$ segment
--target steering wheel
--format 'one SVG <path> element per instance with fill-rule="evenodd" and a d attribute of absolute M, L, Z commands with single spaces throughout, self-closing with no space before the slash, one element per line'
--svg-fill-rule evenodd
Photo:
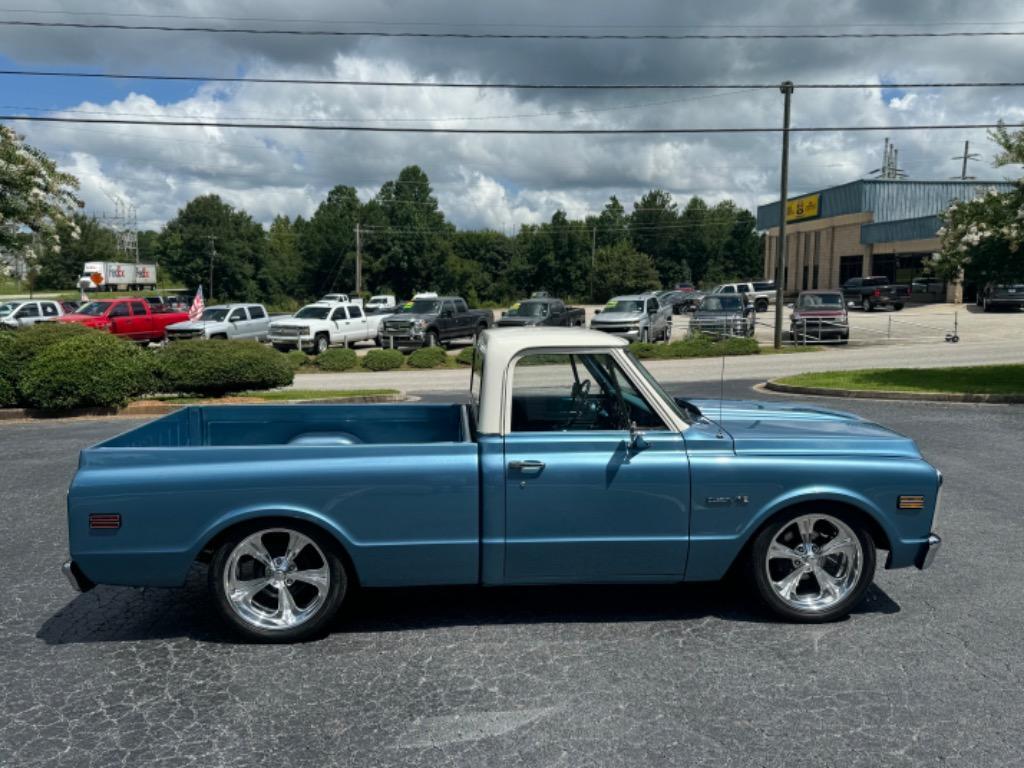
<path fill-rule="evenodd" d="M 573 384 L 571 392 L 571 402 L 569 410 L 569 416 L 563 429 L 570 429 L 578 418 L 582 415 L 590 389 L 591 381 L 587 379 L 583 381 Z"/>

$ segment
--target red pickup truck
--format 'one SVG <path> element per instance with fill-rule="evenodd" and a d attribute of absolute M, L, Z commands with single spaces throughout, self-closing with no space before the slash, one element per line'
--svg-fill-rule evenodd
<path fill-rule="evenodd" d="M 154 307 L 144 299 L 126 298 L 93 301 L 81 307 L 74 313 L 60 317 L 59 322 L 80 324 L 89 327 L 108 330 L 114 334 L 138 342 L 162 341 L 165 336 L 165 327 L 171 324 L 188 320 L 188 313 L 168 311 L 158 307 Z"/>

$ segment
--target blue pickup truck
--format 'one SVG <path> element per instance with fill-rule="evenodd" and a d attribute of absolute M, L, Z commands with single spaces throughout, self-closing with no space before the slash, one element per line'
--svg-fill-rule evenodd
<path fill-rule="evenodd" d="M 81 591 L 98 584 L 180 586 L 196 560 L 208 562 L 209 586 L 224 618 L 248 640 L 289 642 L 322 632 L 355 587 L 467 584 L 486 585 L 704 581 L 741 571 L 770 608 L 789 621 L 822 622 L 844 616 L 857 604 L 874 577 L 877 549 L 886 551 L 885 567 L 929 566 L 941 541 L 931 532 L 942 479 L 909 439 L 852 415 L 806 406 L 741 402 L 709 403 L 669 397 L 621 340 L 585 329 L 489 329 L 476 341 L 468 404 L 202 406 L 183 409 L 83 451 L 68 497 L 70 555 L 63 571 Z"/>

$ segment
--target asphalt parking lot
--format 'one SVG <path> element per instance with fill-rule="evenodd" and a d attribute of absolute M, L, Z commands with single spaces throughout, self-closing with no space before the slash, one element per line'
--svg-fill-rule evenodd
<path fill-rule="evenodd" d="M 674 587 L 396 590 L 364 594 L 326 639 L 290 647 L 237 646 L 218 623 L 207 600 L 201 570 L 183 590 L 101 588 L 76 597 L 58 571 L 66 551 L 63 500 L 80 448 L 134 425 L 129 420 L 0 424 L 7 455 L 0 467 L 0 560 L 5 586 L 0 628 L 0 766 L 438 766 L 649 766 L 660 765 L 813 766 L 1021 765 L 1024 659 L 1021 649 L 1024 575 L 1020 436 L 1024 431 L 1024 407 L 855 402 L 834 403 L 915 437 L 928 459 L 944 470 L 946 485 L 938 527 L 946 542 L 931 571 L 879 571 L 867 603 L 847 621 L 816 627 L 780 624 L 764 615 L 739 584 Z M 717 381 L 672 388 L 693 395 L 717 395 Z M 743 381 L 727 383 L 727 396 L 760 397 Z"/>

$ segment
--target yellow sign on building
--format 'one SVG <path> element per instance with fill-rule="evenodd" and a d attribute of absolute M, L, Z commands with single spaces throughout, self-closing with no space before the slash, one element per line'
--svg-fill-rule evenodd
<path fill-rule="evenodd" d="M 786 222 L 797 221 L 817 217 L 819 213 L 820 194 L 814 194 L 787 201 Z"/>

